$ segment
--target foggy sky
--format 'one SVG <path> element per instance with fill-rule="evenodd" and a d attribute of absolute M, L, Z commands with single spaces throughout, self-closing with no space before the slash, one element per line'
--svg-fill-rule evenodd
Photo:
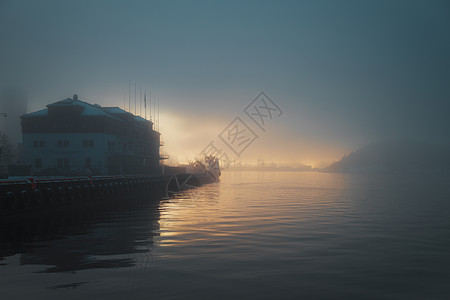
<path fill-rule="evenodd" d="M 402 138 L 446 142 L 450 142 L 450 6 L 447 1 L 16 1 L 0 0 L 0 86 L 20 85 L 28 92 L 29 111 L 41 109 L 47 104 L 78 94 L 81 100 L 108 106 L 123 106 L 124 90 L 128 93 L 128 80 L 160 97 L 161 129 L 168 153 L 181 160 L 198 152 L 244 109 L 260 91 L 265 91 L 283 110 L 284 114 L 270 125 L 268 129 L 243 155 L 244 160 L 266 159 L 314 162 L 337 159 L 342 155 L 367 143 L 387 138 Z"/>

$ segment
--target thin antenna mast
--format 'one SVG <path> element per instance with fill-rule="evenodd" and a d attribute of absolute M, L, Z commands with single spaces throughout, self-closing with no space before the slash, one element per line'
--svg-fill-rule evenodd
<path fill-rule="evenodd" d="M 159 101 L 159 96 L 158 98 L 158 133 L 160 129 L 160 117 L 159 116 L 160 116 Z"/>
<path fill-rule="evenodd" d="M 142 92 L 141 94 L 142 90 L 141 85 L 140 87 L 140 109 L 139 112 L 141 117 L 142 115 Z"/>
<path fill-rule="evenodd" d="M 156 127 L 157 123 L 156 116 L 156 98 L 154 94 L 153 98 L 154 102 L 153 100 L 153 117 L 155 126 L 155 130 L 157 129 Z"/>
<path fill-rule="evenodd" d="M 147 105 L 146 98 L 146 90 L 145 88 L 144 95 L 144 116 L 146 120 L 147 117 L 147 113 L 146 115 L 147 110 L 146 109 Z"/>
<path fill-rule="evenodd" d="M 130 91 L 131 86 L 130 88 L 131 84 L 131 82 L 129 79 L 129 101 L 128 105 L 129 103 L 128 108 L 128 112 L 130 112 L 130 104 L 131 102 L 130 97 L 131 89 Z"/>
<path fill-rule="evenodd" d="M 135 85 L 134 100 L 134 115 L 136 115 L 136 83 L 133 85 Z"/>

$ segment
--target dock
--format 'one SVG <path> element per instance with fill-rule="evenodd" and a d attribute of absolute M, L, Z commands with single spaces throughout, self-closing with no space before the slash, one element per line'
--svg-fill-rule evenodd
<path fill-rule="evenodd" d="M 156 175 L 140 175 L 126 176 L 122 175 L 120 176 L 99 176 L 56 178 L 35 177 L 21 178 L 12 178 L 8 180 L 0 180 L 0 218 L 6 218 L 40 212 L 45 212 L 88 206 L 95 203 L 108 202 L 123 199 L 126 201 L 131 198 L 138 198 L 139 194 L 145 195 L 148 198 L 162 198 L 167 197 L 168 182 L 172 176 Z M 135 195 L 137 197 L 128 197 Z"/>

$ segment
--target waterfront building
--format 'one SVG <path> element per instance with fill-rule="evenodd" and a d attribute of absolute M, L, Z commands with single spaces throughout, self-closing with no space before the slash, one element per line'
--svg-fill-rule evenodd
<path fill-rule="evenodd" d="M 47 108 L 21 116 L 22 130 L 22 162 L 31 166 L 32 174 L 52 175 L 56 173 L 91 173 L 97 175 L 130 174 L 156 174 L 161 172 L 159 151 L 160 147 L 160 133 L 154 130 L 152 122 L 141 117 L 132 114 L 118 107 L 104 107 L 78 100 L 77 94 L 73 98 L 69 98 L 47 105 Z"/>

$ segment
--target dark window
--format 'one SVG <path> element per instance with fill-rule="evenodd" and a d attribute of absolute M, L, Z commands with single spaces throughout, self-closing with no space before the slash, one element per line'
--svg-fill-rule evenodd
<path fill-rule="evenodd" d="M 62 158 L 58 158 L 57 163 L 57 168 L 63 168 L 63 159 Z"/>
<path fill-rule="evenodd" d="M 35 148 L 44 147 L 45 145 L 45 141 L 43 140 L 34 140 L 33 143 L 33 147 Z"/>
<path fill-rule="evenodd" d="M 115 148 L 115 143 L 113 142 L 108 142 L 108 152 L 114 152 Z"/>
<path fill-rule="evenodd" d="M 94 141 L 92 140 L 83 140 L 83 147 L 88 147 L 92 148 L 94 145 Z"/>
<path fill-rule="evenodd" d="M 57 146 L 60 147 L 68 147 L 69 145 L 69 141 L 67 140 L 58 140 L 57 142 Z"/>
<path fill-rule="evenodd" d="M 85 163 L 85 168 L 91 168 L 91 159 L 90 158 L 86 158 Z"/>
<path fill-rule="evenodd" d="M 42 168 L 42 162 L 41 158 L 36 158 L 35 161 L 35 168 Z"/>
<path fill-rule="evenodd" d="M 69 158 L 64 158 L 64 169 L 69 169 L 70 167 L 70 162 Z"/>

